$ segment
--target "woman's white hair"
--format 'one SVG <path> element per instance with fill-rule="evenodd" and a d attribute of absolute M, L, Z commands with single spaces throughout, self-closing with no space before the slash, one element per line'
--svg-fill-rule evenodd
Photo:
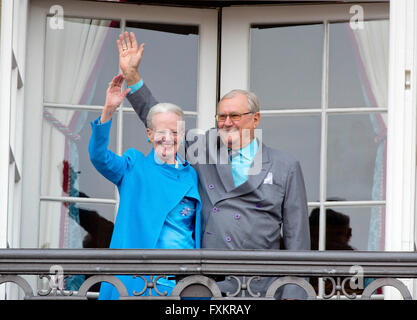
<path fill-rule="evenodd" d="M 181 108 L 178 106 L 174 104 L 170 103 L 158 103 L 151 108 L 147 116 L 146 121 L 146 127 L 149 129 L 153 129 L 153 118 L 156 114 L 161 113 L 173 113 L 177 115 L 178 115 L 179 121 L 184 124 L 184 114 Z"/>

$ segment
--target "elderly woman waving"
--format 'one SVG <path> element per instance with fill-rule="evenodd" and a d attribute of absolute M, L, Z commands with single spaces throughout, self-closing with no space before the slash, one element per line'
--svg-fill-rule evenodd
<path fill-rule="evenodd" d="M 148 141 L 154 146 L 147 156 L 135 149 L 129 149 L 121 156 L 117 155 L 108 149 L 109 137 L 113 114 L 128 93 L 130 88 L 122 92 L 121 87 L 125 77 L 121 74 L 113 78 L 107 91 L 106 102 L 101 116 L 92 123 L 92 134 L 89 145 L 90 159 L 96 169 L 106 178 L 117 186 L 120 196 L 120 201 L 111 242 L 109 248 L 175 249 L 187 249 L 200 248 L 201 219 L 200 214 L 201 204 L 198 188 L 197 174 L 190 164 L 180 157 L 176 152 L 184 137 L 184 122 L 182 109 L 172 104 L 157 104 L 150 111 L 147 120 L 147 129 Z M 144 282 L 140 277 L 126 276 L 117 276 L 124 284 L 130 296 L 135 292 L 141 292 L 144 287 Z M 119 295 L 115 287 L 107 283 L 102 283 L 99 299 L 117 299 Z M 170 293 L 176 282 L 161 278 L 158 282 L 158 291 Z"/>

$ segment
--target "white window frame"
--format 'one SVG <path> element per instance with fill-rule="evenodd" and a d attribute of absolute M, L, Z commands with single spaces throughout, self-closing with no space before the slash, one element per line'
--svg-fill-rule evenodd
<path fill-rule="evenodd" d="M 0 68 L 0 105 L 4 107 L 0 107 L 0 152 L 4 155 L 9 155 L 10 145 L 10 115 L 11 109 L 10 102 L 11 98 L 12 56 L 12 52 L 13 8 L 12 2 L 2 1 L 1 15 L 1 19 Z M 8 212 L 8 190 L 9 188 L 7 179 L 2 179 L 0 183 L 0 212 Z M 3 214 L 0 214 L 0 248 L 5 248 L 7 244 L 7 215 Z M 8 177 L 9 171 L 9 157 L 0 157 L 0 175 L 3 177 Z"/>
<path fill-rule="evenodd" d="M 13 7 L 12 3 L 2 1 L 1 14 L 0 56 L 0 107 L 0 134 L 0 154 L 7 155 L 0 158 L 0 176 L 4 177 L 8 177 L 9 173 L 10 127 L 10 116 L 11 108 L 10 104 L 11 88 L 11 78 L 12 68 L 11 64 L 12 50 L 12 45 Z M 8 191 L 9 187 L 9 179 L 1 179 L 0 184 L 0 248 L 6 248 L 7 244 L 7 235 L 9 195 Z M 0 300 L 5 299 L 6 290 L 5 286 L 0 286 Z"/>
<path fill-rule="evenodd" d="M 388 118 L 387 182 L 386 201 L 372 201 L 326 202 L 326 187 L 324 178 L 326 173 L 326 148 L 321 148 L 320 203 L 309 203 L 309 207 L 320 207 L 322 213 L 327 206 L 344 205 L 353 206 L 386 205 L 386 237 L 385 251 L 415 251 L 415 234 L 417 227 L 415 223 L 416 207 L 416 135 L 417 30 L 417 3 L 413 0 L 374 4 L 364 3 L 359 4 L 364 8 L 365 20 L 380 19 L 388 19 L 387 12 L 390 20 L 389 99 L 387 108 L 337 109 L 328 109 L 324 98 L 321 110 L 282 110 L 264 111 L 263 115 L 276 114 L 319 114 L 323 112 L 329 114 L 339 112 L 350 113 L 387 112 Z M 222 12 L 222 41 L 221 46 L 222 60 L 220 91 L 222 95 L 234 88 L 249 89 L 250 51 L 250 25 L 266 23 L 304 23 L 344 21 L 350 21 L 349 10 L 352 4 L 291 6 L 239 7 L 224 8 Z M 327 118 L 322 116 L 322 131 L 321 135 L 322 145 L 327 143 Z M 399 296 L 395 290 L 387 288 L 384 292 L 385 298 L 391 299 Z M 405 89 L 405 70 L 412 71 L 409 81 L 410 87 Z M 417 294 L 417 289 L 411 281 L 404 281 L 411 291 Z M 326 97 L 327 79 L 324 79 L 322 96 Z M 328 42 L 328 27 L 325 28 L 325 49 Z M 323 233 L 320 237 L 321 248 L 325 241 Z M 324 70 L 328 60 L 324 51 Z M 321 224 L 324 224 L 324 214 L 321 214 Z"/>
<path fill-rule="evenodd" d="M 250 89 L 250 28 L 252 24 L 289 24 L 322 23 L 324 28 L 323 46 L 322 99 L 321 109 L 305 109 L 261 110 L 261 115 L 265 116 L 274 115 L 321 115 L 321 145 L 326 147 L 321 147 L 320 176 L 320 202 L 309 202 L 309 208 L 319 207 L 321 212 L 320 217 L 320 225 L 325 226 L 325 217 L 323 213 L 326 207 L 378 206 L 385 205 L 387 201 L 327 201 L 326 181 L 327 171 L 327 115 L 334 114 L 368 114 L 372 112 L 380 112 L 385 113 L 389 111 L 386 107 L 374 108 L 328 108 L 327 102 L 328 92 L 329 46 L 329 23 L 337 21 L 349 21 L 352 16 L 349 12 L 351 5 L 333 5 L 280 6 L 250 7 L 225 8 L 222 13 L 222 59 L 221 82 L 221 96 L 234 88 Z M 364 10 L 366 20 L 377 19 L 387 19 L 389 10 L 388 4 L 362 5 Z M 319 249 L 323 250 L 325 246 L 325 233 L 320 232 Z"/>
<path fill-rule="evenodd" d="M 23 120 L 24 94 L 25 88 L 24 84 L 26 49 L 26 32 L 28 9 L 28 0 L 11 1 L 3 0 L 1 4 L 0 69 L 0 152 L 0 175 L 3 177 L 0 182 L 0 248 L 20 248 L 20 240 L 21 206 L 23 145 Z M 19 293 L 17 287 L 8 285 L 0 287 L 0 299 L 7 297 L 13 299 L 18 297 Z"/>
<path fill-rule="evenodd" d="M 125 31 L 126 21 L 139 21 L 143 22 L 194 25 L 199 26 L 199 41 L 197 101 L 197 112 L 185 113 L 197 117 L 197 127 L 204 130 L 214 126 L 214 121 L 217 87 L 217 9 L 202 9 L 171 7 L 163 7 L 128 4 L 78 1 L 35 0 L 31 2 L 28 41 L 27 74 L 32 76 L 28 78 L 27 91 L 25 129 L 25 141 L 31 144 L 26 143 L 23 170 L 26 177 L 24 181 L 22 212 L 24 219 L 22 226 L 22 246 L 31 247 L 36 246 L 38 242 L 40 202 L 45 201 L 72 202 L 85 202 L 101 204 L 117 204 L 118 200 L 117 192 L 114 199 L 56 197 L 40 194 L 41 177 L 40 173 L 41 161 L 42 112 L 45 107 L 54 108 L 93 110 L 102 110 L 102 106 L 55 104 L 43 101 L 44 83 L 44 47 L 45 41 L 46 19 L 52 6 L 59 5 L 64 9 L 64 16 L 84 18 L 118 20 L 121 24 L 121 31 Z M 122 153 L 122 117 L 124 112 L 134 112 L 133 108 L 122 107 L 118 111 L 118 134 L 117 153 Z"/>
<path fill-rule="evenodd" d="M 416 251 L 416 162 L 416 140 L 417 130 L 416 126 L 417 92 L 417 3 L 413 0 L 406 0 L 402 1 L 390 1 L 390 33 L 389 94 L 388 141 L 387 166 L 386 247 L 386 251 Z M 403 280 L 416 299 L 417 295 L 417 280 Z M 388 299 L 400 299 L 398 291 L 392 288 L 387 288 L 384 293 Z"/>

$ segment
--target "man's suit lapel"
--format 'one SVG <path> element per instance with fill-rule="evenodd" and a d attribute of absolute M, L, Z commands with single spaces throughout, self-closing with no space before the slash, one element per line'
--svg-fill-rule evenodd
<path fill-rule="evenodd" d="M 232 168 L 231 164 L 221 164 L 215 165 L 220 179 L 225 188 L 226 192 L 222 196 L 218 198 L 218 201 L 240 196 L 251 192 L 258 188 L 259 186 L 264 180 L 271 167 L 272 163 L 270 160 L 269 151 L 267 147 L 263 144 L 259 144 L 259 148 L 257 153 L 255 156 L 254 162 L 259 161 L 258 163 L 262 162 L 262 168 L 259 167 L 257 174 L 249 174 L 246 182 L 237 187 L 234 186 Z"/>
<path fill-rule="evenodd" d="M 216 131 L 216 135 L 212 135 L 207 141 L 211 144 L 207 144 L 207 148 L 209 149 L 209 159 L 210 163 L 215 163 L 215 167 L 219 178 L 225 189 L 227 193 L 231 191 L 235 188 L 234 184 L 231 164 L 230 157 L 228 152 L 228 148 L 222 143 L 217 130 Z"/>
<path fill-rule="evenodd" d="M 231 164 L 227 164 L 217 164 L 216 167 L 217 172 L 219 176 L 219 178 L 223 185 L 226 191 L 226 193 L 228 193 L 235 189 L 233 177 L 232 168 Z"/>

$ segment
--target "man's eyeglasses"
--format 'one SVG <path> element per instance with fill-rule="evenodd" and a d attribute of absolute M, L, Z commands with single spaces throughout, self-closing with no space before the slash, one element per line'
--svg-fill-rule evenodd
<path fill-rule="evenodd" d="M 238 114 L 240 113 L 226 114 L 218 114 L 216 115 L 216 119 L 218 123 L 222 123 L 226 121 L 227 117 L 229 117 L 233 122 L 237 122 L 241 120 L 242 116 L 249 114 L 251 114 L 254 112 L 245 112 L 247 113 Z"/>

